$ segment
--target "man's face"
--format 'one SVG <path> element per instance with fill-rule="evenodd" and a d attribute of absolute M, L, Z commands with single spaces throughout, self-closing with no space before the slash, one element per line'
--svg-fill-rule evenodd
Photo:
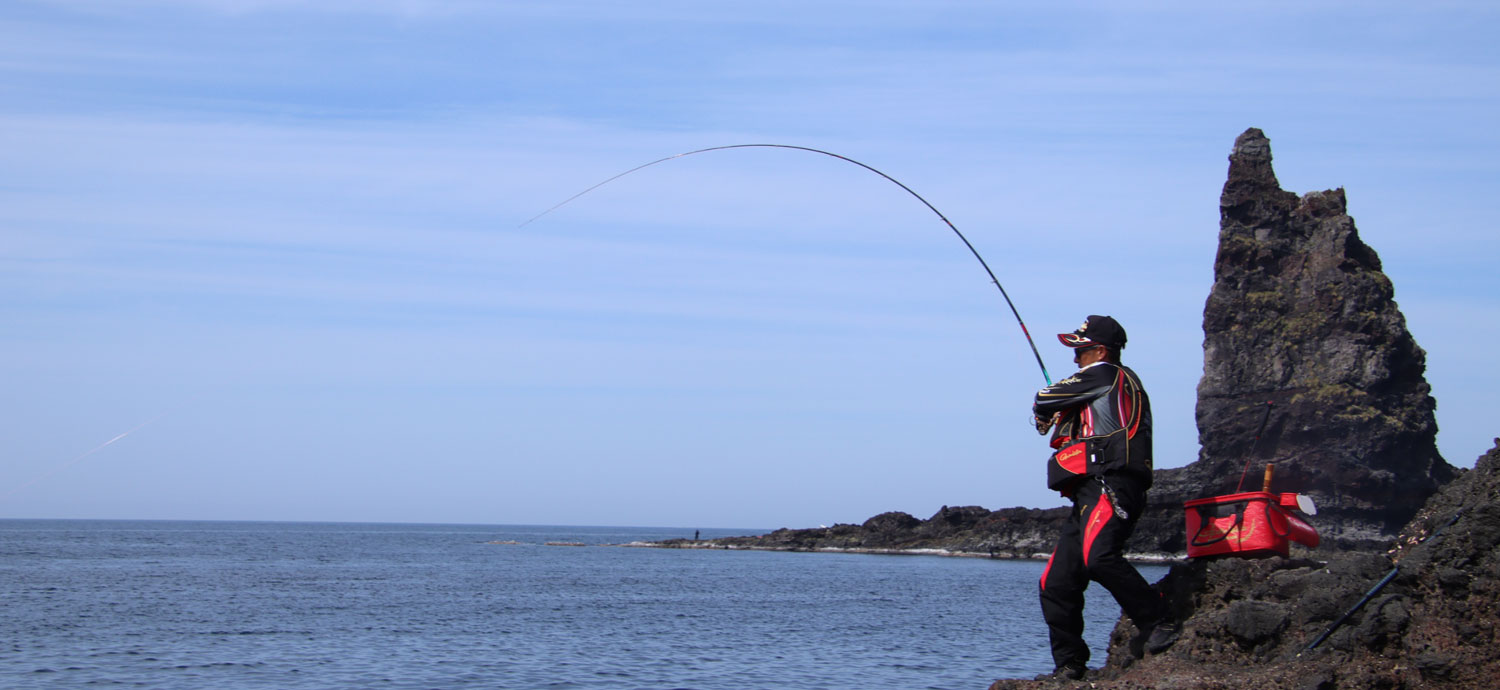
<path fill-rule="evenodd" d="M 1074 362 L 1080 367 L 1087 366 L 1103 359 L 1105 349 L 1101 346 L 1093 346 L 1091 347 L 1083 347 L 1074 349 Z"/>

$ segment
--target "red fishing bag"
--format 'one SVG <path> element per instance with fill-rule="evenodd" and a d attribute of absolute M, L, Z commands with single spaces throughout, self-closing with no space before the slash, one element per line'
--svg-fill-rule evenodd
<path fill-rule="evenodd" d="M 1075 487 L 1087 476 L 1089 456 L 1086 441 L 1076 441 L 1063 446 L 1054 452 L 1049 458 L 1047 468 L 1048 487 L 1069 497 Z"/>
<path fill-rule="evenodd" d="M 1289 511 L 1298 507 L 1297 494 L 1277 494 L 1261 491 L 1255 491 L 1191 500 L 1184 503 L 1188 536 L 1187 553 L 1189 558 L 1228 555 L 1247 557 L 1276 555 L 1287 556 L 1289 551 L 1289 540 L 1314 548 L 1321 540 L 1315 529 Z"/>

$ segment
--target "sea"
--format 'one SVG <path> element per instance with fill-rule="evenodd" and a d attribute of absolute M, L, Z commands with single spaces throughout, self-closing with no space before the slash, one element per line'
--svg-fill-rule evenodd
<path fill-rule="evenodd" d="M 981 689 L 997 678 L 1029 677 L 1053 668 L 1036 597 L 1043 562 L 935 556 L 644 548 L 621 545 L 665 539 L 759 534 L 766 530 L 667 528 L 251 522 L 0 520 L 0 688 L 407 688 L 847 690 Z M 1120 609 L 1101 587 L 1093 586 L 1086 607 L 1087 635 L 1098 666 Z M 1165 574 L 1164 566 L 1141 567 L 1150 582 Z"/>

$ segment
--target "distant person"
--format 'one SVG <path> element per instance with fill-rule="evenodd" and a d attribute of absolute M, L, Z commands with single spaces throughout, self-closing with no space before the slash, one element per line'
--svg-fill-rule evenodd
<path fill-rule="evenodd" d="M 693 539 L 695 542 L 699 540 L 700 535 L 700 531 L 699 530 L 695 530 L 695 534 Z"/>
<path fill-rule="evenodd" d="M 1123 556 L 1124 547 L 1145 507 L 1147 491 L 1152 483 L 1152 422 L 1149 399 L 1136 373 L 1121 363 L 1120 354 L 1127 341 L 1125 330 L 1110 316 L 1091 315 L 1076 331 L 1057 335 L 1062 344 L 1072 349 L 1078 372 L 1036 393 L 1033 410 L 1039 434 L 1053 429 L 1051 445 L 1055 450 L 1048 463 L 1048 486 L 1072 500 L 1072 509 L 1040 581 L 1041 609 L 1049 631 L 1055 670 L 1039 678 L 1079 680 L 1086 674 L 1090 651 L 1083 637 L 1084 591 L 1092 579 L 1106 588 L 1145 637 L 1145 649 L 1154 654 L 1171 647 L 1180 633 L 1162 598 Z"/>

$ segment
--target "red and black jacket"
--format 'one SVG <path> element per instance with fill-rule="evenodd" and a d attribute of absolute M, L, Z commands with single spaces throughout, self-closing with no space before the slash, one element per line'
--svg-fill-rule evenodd
<path fill-rule="evenodd" d="M 1153 468 L 1151 434 L 1152 425 L 1149 398 L 1135 373 L 1126 366 L 1109 362 L 1097 362 L 1038 392 L 1033 407 L 1034 414 L 1043 418 L 1062 413 L 1054 431 L 1052 446 L 1057 450 L 1048 461 L 1048 486 L 1067 495 L 1084 477 L 1124 474 L 1142 483 L 1142 489 L 1150 486 Z"/>

